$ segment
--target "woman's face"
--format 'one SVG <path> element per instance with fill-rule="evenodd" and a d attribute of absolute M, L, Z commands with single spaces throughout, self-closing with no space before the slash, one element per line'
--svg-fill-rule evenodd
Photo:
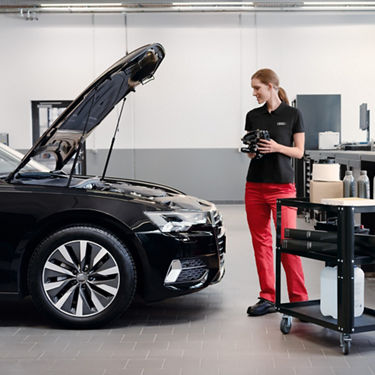
<path fill-rule="evenodd" d="M 262 83 L 259 79 L 255 78 L 254 77 L 251 81 L 251 86 L 253 90 L 253 96 L 255 96 L 259 104 L 266 102 L 271 98 L 272 86 L 270 83 L 269 85 Z"/>

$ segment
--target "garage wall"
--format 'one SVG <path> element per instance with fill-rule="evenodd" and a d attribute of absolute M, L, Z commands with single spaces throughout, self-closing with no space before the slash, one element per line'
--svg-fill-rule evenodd
<path fill-rule="evenodd" d="M 248 163 L 246 155 L 238 154 L 246 112 L 257 104 L 250 94 L 249 78 L 256 69 L 263 67 L 273 68 L 279 73 L 282 85 L 292 100 L 296 94 L 342 94 L 342 141 L 365 141 L 365 134 L 358 129 L 360 103 L 367 102 L 371 110 L 375 111 L 375 97 L 372 66 L 375 56 L 372 41 L 375 34 L 375 20 L 372 14 L 274 13 L 253 14 L 146 14 L 114 15 L 39 15 L 39 21 L 26 21 L 16 16 L 0 15 L 0 47 L 3 55 L 0 61 L 0 110 L 2 114 L 0 132 L 10 132 L 11 147 L 25 149 L 31 146 L 31 100 L 73 99 L 99 74 L 128 50 L 152 42 L 161 42 L 166 50 L 166 57 L 156 74 L 156 79 L 129 96 L 116 143 L 111 173 L 172 184 L 191 193 L 213 200 L 242 200 L 244 180 Z M 116 109 L 88 140 L 89 173 L 99 173 L 120 109 Z M 221 187 L 213 189 L 211 181 Z"/>

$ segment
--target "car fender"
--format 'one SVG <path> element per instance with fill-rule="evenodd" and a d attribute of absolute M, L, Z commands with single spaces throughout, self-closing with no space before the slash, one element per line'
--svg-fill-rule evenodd
<path fill-rule="evenodd" d="M 16 257 L 19 261 L 18 267 L 20 271 L 17 273 L 21 276 L 18 281 L 19 289 L 22 295 L 28 294 L 26 277 L 27 273 L 27 269 L 31 255 L 40 242 L 54 232 L 63 228 L 75 225 L 92 225 L 109 231 L 117 237 L 131 252 L 137 267 L 138 277 L 140 284 L 140 288 L 143 289 L 144 276 L 150 269 L 150 267 L 147 256 L 140 242 L 131 229 L 124 223 L 107 213 L 94 210 L 84 209 L 70 209 L 65 211 L 52 214 L 40 220 L 36 225 L 37 231 L 33 232 L 31 237 L 23 239 L 20 243 L 20 248 L 16 251 L 20 253 L 20 257 Z"/>

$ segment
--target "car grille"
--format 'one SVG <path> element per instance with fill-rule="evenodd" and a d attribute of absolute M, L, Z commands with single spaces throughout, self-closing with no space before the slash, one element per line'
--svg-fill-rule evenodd
<path fill-rule="evenodd" d="M 204 261 L 200 258 L 191 258 L 189 259 L 181 259 L 182 268 L 193 268 L 202 267 L 206 267 L 206 265 Z"/>
<path fill-rule="evenodd" d="M 181 272 L 176 282 L 179 283 L 184 282 L 199 281 L 204 277 L 207 272 L 207 267 L 203 267 L 205 268 L 184 269 Z"/>
<path fill-rule="evenodd" d="M 218 251 L 219 255 L 220 263 L 223 264 L 224 262 L 225 244 L 225 240 L 224 233 L 222 236 L 217 238 Z"/>
<path fill-rule="evenodd" d="M 184 258 L 173 260 L 170 266 L 165 279 L 164 284 L 167 286 L 171 286 L 185 283 L 189 283 L 193 284 L 197 283 L 201 283 L 205 281 L 207 277 L 208 273 L 208 266 L 202 258 Z"/>
<path fill-rule="evenodd" d="M 211 221 L 213 226 L 216 227 L 221 228 L 223 225 L 222 217 L 220 213 L 216 210 L 212 212 L 211 213 Z"/>
<path fill-rule="evenodd" d="M 225 231 L 223 226 L 222 217 L 218 211 L 214 211 L 212 214 L 212 223 L 213 225 L 216 229 L 216 236 L 217 248 L 220 260 L 221 265 L 222 264 L 224 263 L 225 243 Z"/>
<path fill-rule="evenodd" d="M 219 258 L 219 270 L 212 282 L 213 283 L 219 282 L 222 278 L 225 272 L 225 264 L 224 255 L 226 251 L 226 241 L 225 230 L 223 226 L 222 218 L 218 211 L 215 211 L 212 216 L 212 223 L 214 227 L 215 235 L 217 250 Z"/>

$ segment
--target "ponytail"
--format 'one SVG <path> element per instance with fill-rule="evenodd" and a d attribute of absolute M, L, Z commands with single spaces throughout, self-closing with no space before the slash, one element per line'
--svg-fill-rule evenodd
<path fill-rule="evenodd" d="M 281 87 L 279 87 L 278 90 L 278 95 L 281 101 L 287 104 L 288 105 L 290 104 L 285 90 Z"/>
<path fill-rule="evenodd" d="M 279 79 L 277 75 L 273 70 L 266 68 L 265 69 L 261 69 L 256 72 L 252 75 L 251 79 L 255 78 L 260 80 L 263 84 L 267 84 L 271 83 L 272 84 L 274 88 L 278 90 L 278 96 L 282 102 L 287 103 L 285 104 L 289 105 L 289 101 L 285 90 L 279 86 Z"/>

